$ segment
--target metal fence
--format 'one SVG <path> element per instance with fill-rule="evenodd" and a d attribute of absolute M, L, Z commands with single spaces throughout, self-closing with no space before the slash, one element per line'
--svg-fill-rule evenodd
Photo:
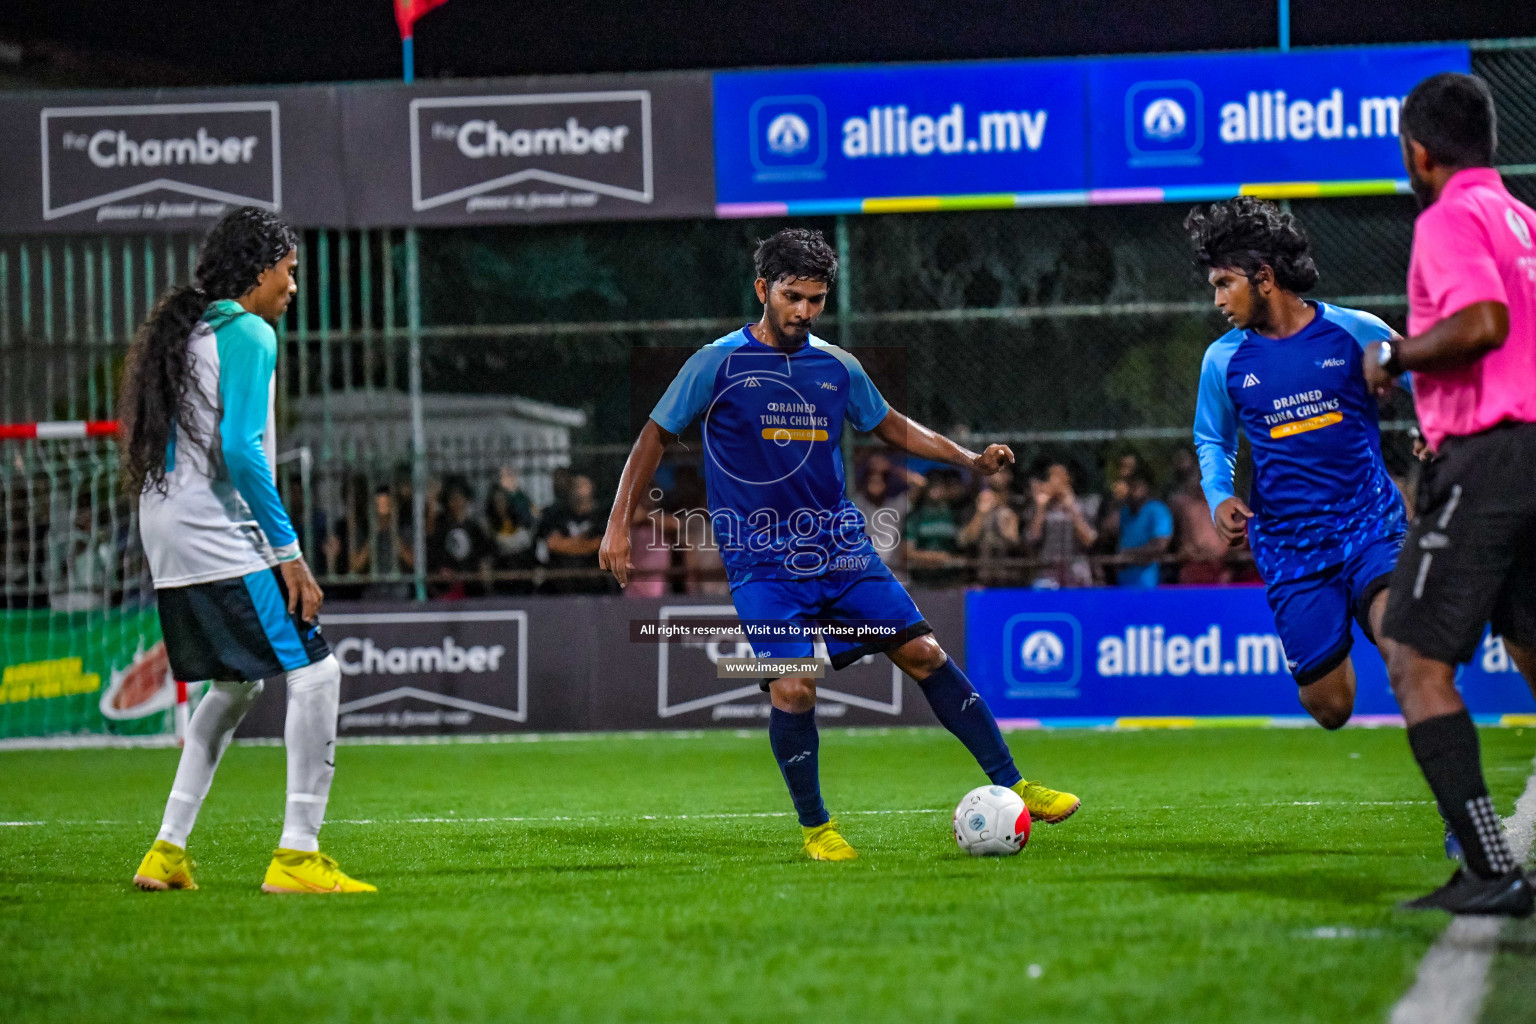
<path fill-rule="evenodd" d="M 309 550 L 335 584 L 429 593 L 426 530 L 406 530 L 407 540 L 359 560 L 335 549 L 339 530 L 379 537 L 382 517 L 424 523 L 440 490 L 466 481 L 480 510 L 504 471 L 517 472 L 534 505 L 546 505 L 562 470 L 591 476 L 602 505 L 614 484 L 636 422 L 654 396 L 638 392 L 630 366 L 636 350 L 697 346 L 756 318 L 748 261 L 752 242 L 782 222 L 713 220 L 418 231 L 312 231 L 304 233 L 299 296 L 280 331 L 279 437 L 308 451 L 284 465 L 283 486 Z M 946 432 L 1015 444 L 1023 463 L 1062 458 L 1074 464 L 1083 491 L 1106 490 L 1119 455 L 1133 451 L 1170 481 L 1177 446 L 1188 438 L 1201 353 L 1224 328 L 1188 258 L 1180 207 L 1161 205 L 879 215 L 809 220 L 837 242 L 843 273 L 819 333 L 843 345 L 905 349 L 904 411 Z M 111 418 L 123 355 L 132 332 L 165 286 L 186 278 L 196 251 L 193 237 L 0 239 L 0 422 Z M 1318 297 L 1371 310 L 1401 329 L 1406 311 L 1404 284 L 1415 206 L 1408 196 L 1289 200 L 1311 235 L 1322 275 Z M 1493 86 L 1500 113 L 1500 164 L 1513 193 L 1536 202 L 1536 41 L 1474 43 L 1473 67 Z M 99 509 L 122 508 L 106 483 L 108 454 L 84 462 L 0 448 L 0 484 L 14 536 L 20 519 L 54 528 L 57 503 L 76 508 L 76 475 L 93 465 L 88 489 Z M 502 418 L 475 433 L 433 411 L 467 396 L 486 396 Z M 24 582 L 14 566 L 19 541 L 6 542 L 7 601 L 40 601 L 57 582 Z M 1390 413 L 1389 463 L 1407 474 L 1411 410 L 1401 405 Z M 360 418 L 375 428 L 367 442 L 345 428 Z"/>

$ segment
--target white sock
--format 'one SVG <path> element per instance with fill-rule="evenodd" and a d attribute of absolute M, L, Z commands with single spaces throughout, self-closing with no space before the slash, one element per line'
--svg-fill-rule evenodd
<path fill-rule="evenodd" d="M 333 655 L 319 662 L 287 673 L 288 700 L 285 727 L 288 773 L 286 810 L 280 847 L 300 851 L 318 851 L 318 838 L 333 776 L 341 668 Z"/>
<path fill-rule="evenodd" d="M 189 721 L 183 749 L 158 838 L 184 849 L 202 803 L 208 792 L 220 760 L 236 728 L 262 691 L 264 683 L 258 682 L 216 681 L 212 683 Z"/>

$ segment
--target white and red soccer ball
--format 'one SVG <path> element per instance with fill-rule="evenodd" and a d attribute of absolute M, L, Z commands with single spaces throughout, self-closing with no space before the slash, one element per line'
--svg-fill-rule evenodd
<path fill-rule="evenodd" d="M 1009 788 L 989 785 L 974 789 L 961 800 L 954 813 L 953 830 L 958 845 L 973 856 L 1010 856 L 1018 853 L 1028 841 L 1032 821 L 1022 798 Z"/>

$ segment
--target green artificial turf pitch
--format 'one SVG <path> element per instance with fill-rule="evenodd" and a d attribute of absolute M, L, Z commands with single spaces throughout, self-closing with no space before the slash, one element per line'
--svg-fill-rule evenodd
<path fill-rule="evenodd" d="M 1069 823 L 1037 829 L 1020 857 L 985 861 L 960 854 L 949 833 L 950 808 L 981 779 L 960 745 L 938 730 L 825 730 L 821 749 L 825 796 L 864 858 L 854 864 L 808 863 L 764 735 L 752 733 L 587 737 L 501 744 L 342 747 L 323 845 L 351 872 L 380 886 L 376 897 L 271 897 L 257 888 L 280 827 L 284 776 L 282 749 L 242 746 L 229 752 L 191 841 L 200 892 L 141 894 L 129 880 L 155 832 L 177 755 L 172 749 L 0 752 L 0 820 L 43 823 L 0 827 L 0 1021 L 961 1021 L 1381 1021 L 1412 981 L 1417 964 L 1448 918 L 1395 911 L 1392 904 L 1444 881 L 1439 821 L 1398 729 L 1012 733 L 1009 739 L 1025 774 L 1081 794 L 1085 806 Z M 1486 1020 L 1516 1020 L 1530 1009 L 1536 931 L 1515 927 L 1496 961 Z M 1530 771 L 1536 732 L 1484 730 L 1483 754 L 1499 811 L 1508 814 Z"/>

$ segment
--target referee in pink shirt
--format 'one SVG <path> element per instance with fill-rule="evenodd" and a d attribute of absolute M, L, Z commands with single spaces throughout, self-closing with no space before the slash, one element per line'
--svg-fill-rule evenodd
<path fill-rule="evenodd" d="M 1525 677 L 1536 689 L 1536 212 L 1509 195 L 1493 165 L 1496 136 L 1494 103 L 1485 82 L 1467 74 L 1443 73 L 1419 83 L 1401 107 L 1401 138 L 1408 175 L 1423 210 L 1416 220 L 1409 277 L 1409 337 L 1375 343 L 1366 354 L 1367 383 L 1384 390 L 1403 370 L 1412 371 L 1417 415 L 1433 456 L 1423 467 L 1416 516 L 1394 569 L 1382 632 L 1392 686 L 1405 717 L 1411 750 L 1463 852 L 1464 864 L 1445 886 L 1405 907 L 1524 917 L 1533 911 L 1532 887 L 1508 848 L 1486 788 L 1475 726 L 1454 684 L 1455 666 L 1473 658 L 1489 621 Z"/>

